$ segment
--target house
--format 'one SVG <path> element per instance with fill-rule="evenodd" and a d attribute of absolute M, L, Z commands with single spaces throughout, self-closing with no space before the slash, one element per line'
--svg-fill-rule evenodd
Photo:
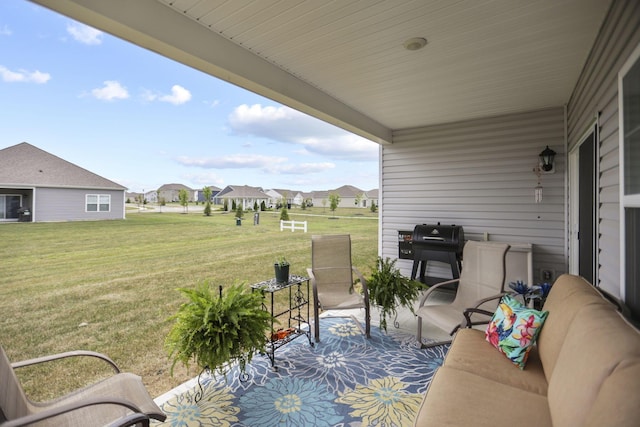
<path fill-rule="evenodd" d="M 157 194 L 158 200 L 164 199 L 165 202 L 177 202 L 180 200 L 179 195 L 181 190 L 187 191 L 188 197 L 188 202 L 193 202 L 196 198 L 197 191 L 194 190 L 182 184 L 174 183 L 169 184 L 165 184 L 157 189 Z"/>
<path fill-rule="evenodd" d="M 379 190 L 377 189 L 373 189 L 365 192 L 366 198 L 367 201 L 368 199 L 368 204 L 369 208 L 374 203 L 377 207 L 379 204 Z"/>
<path fill-rule="evenodd" d="M 219 187 L 211 185 L 208 186 L 211 191 L 211 200 L 212 202 L 215 200 L 215 196 L 222 190 Z M 206 202 L 206 198 L 205 198 L 203 189 L 199 189 L 201 190 L 196 190 L 196 194 L 197 194 L 196 200 L 199 202 Z"/>
<path fill-rule="evenodd" d="M 235 201 L 236 206 L 242 205 L 243 210 L 253 209 L 256 203 L 259 207 L 262 203 L 268 204 L 269 200 L 269 196 L 263 192 L 261 188 L 244 185 L 240 186 L 230 185 L 221 190 L 214 198 L 216 204 L 224 203 L 225 199 L 227 202 L 227 210 L 231 210 Z"/>
<path fill-rule="evenodd" d="M 17 221 L 31 221 L 36 222 L 125 219 L 125 187 L 60 158 L 26 142 L 0 150 L 0 222 Z"/>
<path fill-rule="evenodd" d="M 579 274 L 631 307 L 634 317 L 640 320 L 640 194 L 637 137 L 640 115 L 637 106 L 640 65 L 640 4 L 637 0 L 491 1 L 462 0 L 457 2 L 390 0 L 386 2 L 309 2 L 297 9 L 284 2 L 228 4 L 219 9 L 213 0 L 171 2 L 156 0 L 142 2 L 75 0 L 33 0 L 63 14 L 289 106 L 380 144 L 380 203 L 379 254 L 384 257 L 398 257 L 398 232 L 418 224 L 436 222 L 462 224 L 467 238 L 532 244 L 534 281 L 544 280 L 542 272 Z M 555 152 L 553 168 L 544 172 L 538 156 L 547 146 Z M 408 260 L 397 263 L 406 273 L 411 266 Z"/>

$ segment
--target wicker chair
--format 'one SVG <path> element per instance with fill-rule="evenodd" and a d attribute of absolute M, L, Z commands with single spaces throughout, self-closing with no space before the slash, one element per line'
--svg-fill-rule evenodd
<path fill-rule="evenodd" d="M 32 359 L 11 364 L 1 345 L 0 347 L 0 427 L 7 427 L 28 426 L 26 425 L 80 427 L 109 425 L 114 426 L 129 426 L 134 425 L 149 426 L 151 418 L 162 421 L 167 417 L 154 402 L 145 388 L 139 376 L 129 373 L 121 373 L 116 364 L 108 357 L 98 353 L 87 351 L 74 351 Z M 74 391 L 62 397 L 47 402 L 33 402 L 26 395 L 13 369 L 66 358 L 81 357 L 95 357 L 105 361 L 114 369 L 115 374 L 103 380 Z"/>
<path fill-rule="evenodd" d="M 365 330 L 363 331 L 367 338 L 370 338 L 370 312 L 369 297 L 365 279 L 356 268 L 352 266 L 350 235 L 317 235 L 312 237 L 312 267 L 307 270 L 312 285 L 314 300 L 313 306 L 314 312 L 315 340 L 319 343 L 319 310 L 345 310 L 359 308 L 365 308 Z M 353 287 L 353 272 L 359 277 L 363 289 L 363 293 L 356 292 Z M 354 319 L 362 331 L 362 327 L 354 316 L 348 316 Z"/>
<path fill-rule="evenodd" d="M 492 313 L 497 307 L 500 297 L 504 295 L 505 265 L 505 257 L 510 245 L 505 243 L 468 241 L 463 248 L 463 267 L 460 278 L 438 283 L 432 286 L 423 294 L 416 312 L 417 316 L 417 331 L 416 338 L 419 344 L 424 347 L 428 347 L 450 343 L 450 340 L 431 343 L 426 345 L 422 345 L 422 322 L 423 318 L 427 319 L 430 323 L 448 332 L 452 335 L 461 327 L 469 327 L 486 322 L 490 319 L 474 322 L 468 317 L 475 309 L 483 309 Z M 445 285 L 458 282 L 457 292 L 453 302 L 446 304 L 427 304 L 428 299 L 434 291 Z"/>

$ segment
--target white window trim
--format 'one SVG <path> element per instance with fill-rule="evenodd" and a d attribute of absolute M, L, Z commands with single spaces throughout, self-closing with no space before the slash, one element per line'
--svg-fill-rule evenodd
<path fill-rule="evenodd" d="M 93 193 L 89 194 L 85 194 L 85 212 L 88 213 L 100 213 L 111 212 L 111 205 L 112 207 L 111 199 L 111 195 L 109 194 L 102 194 Z M 93 196 L 97 197 L 97 210 L 93 211 L 88 209 L 88 198 Z M 108 200 L 108 209 L 106 210 L 100 210 L 101 200 L 105 196 Z"/>
<path fill-rule="evenodd" d="M 626 231 L 625 216 L 625 208 L 630 207 L 640 207 L 640 194 L 628 195 L 624 195 L 624 170 L 625 166 L 624 161 L 624 107 L 623 84 L 623 78 L 637 61 L 640 61 L 640 44 L 638 44 L 619 71 L 618 76 L 618 92 L 619 144 L 619 185 L 620 203 L 619 205 L 620 217 L 620 294 L 623 301 L 626 299 L 626 266 L 625 262 L 626 258 L 626 242 L 625 235 Z"/>

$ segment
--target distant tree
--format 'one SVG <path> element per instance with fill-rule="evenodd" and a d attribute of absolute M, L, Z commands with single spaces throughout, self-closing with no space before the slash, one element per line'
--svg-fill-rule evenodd
<path fill-rule="evenodd" d="M 127 198 L 126 201 L 127 204 L 130 204 L 131 203 L 130 198 Z"/>
<path fill-rule="evenodd" d="M 166 199 L 163 197 L 159 197 L 158 200 L 159 208 L 159 212 L 162 213 L 162 207 L 166 205 Z"/>
<path fill-rule="evenodd" d="M 182 207 L 183 205 L 183 213 L 188 213 L 188 192 L 184 189 L 180 189 L 179 192 L 179 202 Z"/>
<path fill-rule="evenodd" d="M 301 208 L 302 210 L 306 210 L 306 200 L 303 200 L 302 205 L 301 203 Z"/>
<path fill-rule="evenodd" d="M 329 196 L 330 209 L 333 213 L 336 210 L 341 200 L 341 197 L 336 193 L 330 193 Z"/>
<path fill-rule="evenodd" d="M 266 204 L 264 200 L 262 200 L 260 206 L 260 210 L 262 211 L 266 211 L 267 207 L 266 209 Z"/>
<path fill-rule="evenodd" d="M 259 206 L 257 201 L 254 201 L 253 210 L 257 212 L 259 210 Z"/>
<path fill-rule="evenodd" d="M 372 201 L 370 209 L 373 213 L 377 212 L 377 207 L 376 203 Z"/>
<path fill-rule="evenodd" d="M 280 216 L 280 220 L 287 221 L 291 220 L 290 219 L 288 213 L 288 211 L 286 205 L 282 207 Z"/>
<path fill-rule="evenodd" d="M 203 189 L 203 193 L 205 200 L 205 204 L 204 213 L 207 217 L 211 215 L 211 201 L 212 191 L 210 187 L 206 186 Z"/>
<path fill-rule="evenodd" d="M 359 207 L 364 195 L 365 194 L 357 194 L 355 198 L 355 205 Z"/>
<path fill-rule="evenodd" d="M 224 198 L 223 205 L 223 211 L 228 211 L 228 199 L 226 198 Z"/>
<path fill-rule="evenodd" d="M 235 211 L 236 211 L 237 207 L 237 205 L 235 199 L 233 199 L 232 202 L 232 210 Z"/>
<path fill-rule="evenodd" d="M 242 209 L 242 204 L 237 204 L 237 207 L 235 211 L 236 213 L 235 217 L 238 218 L 242 219 L 244 215 L 243 208 Z"/>

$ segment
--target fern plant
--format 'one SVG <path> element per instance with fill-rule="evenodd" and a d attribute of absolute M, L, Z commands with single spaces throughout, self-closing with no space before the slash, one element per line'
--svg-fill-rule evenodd
<path fill-rule="evenodd" d="M 178 289 L 188 299 L 170 319 L 175 321 L 165 341 L 170 356 L 173 360 L 171 374 L 176 363 L 181 362 L 188 368 L 191 360 L 202 369 L 208 368 L 215 373 L 225 374 L 233 362 L 238 362 L 242 372 L 256 351 L 264 351 L 268 339 L 267 334 L 271 327 L 272 315 L 262 308 L 262 295 L 258 292 L 250 292 L 241 283 L 225 288 L 223 295 L 220 290 L 213 288 L 207 280 L 198 284 L 195 289 L 182 288 Z"/>
<path fill-rule="evenodd" d="M 376 266 L 372 271 L 371 276 L 367 281 L 367 286 L 371 303 L 380 308 L 380 326 L 383 330 L 387 331 L 387 316 L 395 316 L 397 312 L 397 307 L 402 306 L 407 307 L 414 315 L 413 303 L 417 298 L 422 287 L 421 283 L 410 279 L 402 275 L 399 269 L 395 267 L 396 260 L 392 260 L 388 257 L 384 259 L 377 257 Z"/>

